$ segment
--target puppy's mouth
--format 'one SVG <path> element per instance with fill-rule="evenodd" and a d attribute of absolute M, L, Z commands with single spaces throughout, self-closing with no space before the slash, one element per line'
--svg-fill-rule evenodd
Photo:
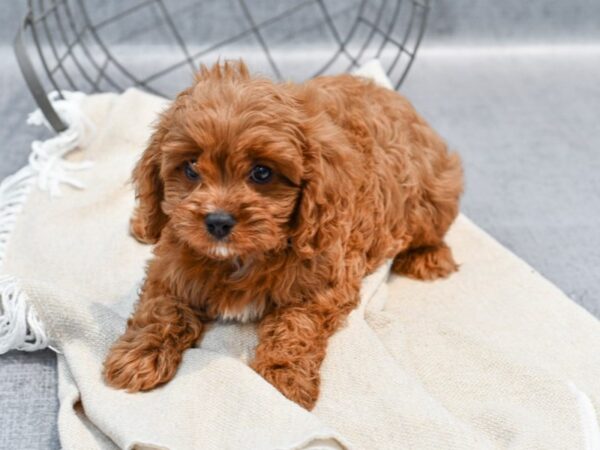
<path fill-rule="evenodd" d="M 224 260 L 229 259 L 236 256 L 236 252 L 231 245 L 225 242 L 216 242 L 216 243 L 209 245 L 205 250 L 206 255 L 212 258 L 217 259 Z"/>

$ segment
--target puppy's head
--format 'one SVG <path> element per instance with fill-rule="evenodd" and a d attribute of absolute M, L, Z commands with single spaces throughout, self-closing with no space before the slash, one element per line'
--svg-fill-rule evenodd
<path fill-rule="evenodd" d="M 198 254 L 215 259 L 226 259 L 277 252 L 292 246 L 306 257 L 320 245 L 325 245 L 325 235 L 333 235 L 331 227 L 319 227 L 321 212 L 316 206 L 327 203 L 323 194 L 321 149 L 309 135 L 314 128 L 289 85 L 276 84 L 265 79 L 251 78 L 243 64 L 226 64 L 200 70 L 195 85 L 180 94 L 168 110 L 162 115 L 149 145 L 134 171 L 134 178 L 139 202 L 138 215 L 143 236 L 148 241 L 157 241 L 163 227 L 169 224 L 177 237 Z"/>

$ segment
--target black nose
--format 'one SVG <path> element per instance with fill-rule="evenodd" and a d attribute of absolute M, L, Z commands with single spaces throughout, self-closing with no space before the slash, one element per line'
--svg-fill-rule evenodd
<path fill-rule="evenodd" d="M 231 231 L 236 222 L 232 215 L 228 213 L 222 212 L 218 212 L 216 213 L 211 213 L 206 215 L 205 220 L 205 224 L 208 231 L 211 235 L 218 239 L 222 239 L 228 235 Z"/>

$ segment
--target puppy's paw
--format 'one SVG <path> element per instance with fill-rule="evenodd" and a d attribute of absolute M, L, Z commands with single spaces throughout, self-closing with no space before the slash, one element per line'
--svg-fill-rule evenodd
<path fill-rule="evenodd" d="M 169 345 L 160 345 L 145 337 L 141 332 L 133 336 L 126 334 L 112 347 L 104 364 L 104 379 L 110 386 L 132 392 L 145 391 L 167 382 L 172 379 L 181 360 L 182 355 L 177 349 Z"/>
<path fill-rule="evenodd" d="M 436 246 L 421 247 L 409 249 L 398 254 L 393 261 L 392 271 L 398 274 L 421 280 L 433 280 L 446 277 L 458 270 L 458 266 L 454 261 L 451 250 L 444 242 Z"/>
<path fill-rule="evenodd" d="M 256 361 L 250 366 L 267 381 L 279 390 L 286 397 L 308 410 L 312 410 L 319 396 L 319 388 L 320 380 L 318 375 L 307 373 L 299 367 L 282 364 L 262 364 Z"/>

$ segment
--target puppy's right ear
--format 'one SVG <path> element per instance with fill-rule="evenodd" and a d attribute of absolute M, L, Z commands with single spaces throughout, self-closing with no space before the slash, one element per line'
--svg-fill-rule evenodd
<path fill-rule="evenodd" d="M 161 209 L 161 203 L 164 197 L 164 186 L 160 175 L 161 149 L 167 130 L 160 122 L 143 154 L 133 172 L 133 180 L 138 204 L 131 220 L 131 232 L 136 239 L 144 243 L 154 243 L 158 241 L 162 230 L 169 219 Z"/>

